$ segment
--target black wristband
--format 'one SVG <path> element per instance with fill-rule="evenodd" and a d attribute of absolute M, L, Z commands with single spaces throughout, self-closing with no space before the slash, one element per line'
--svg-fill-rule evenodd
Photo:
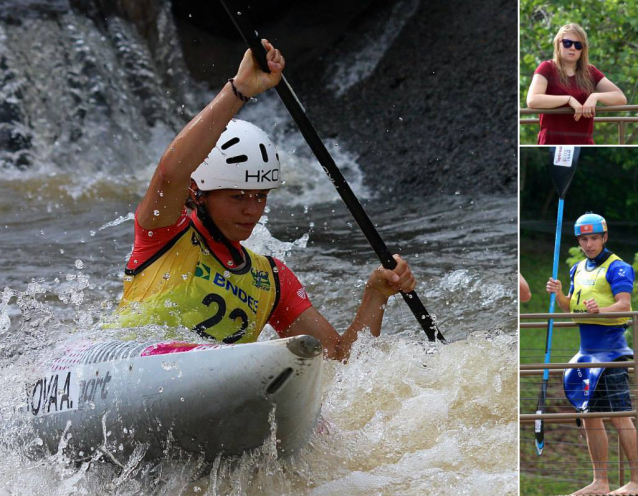
<path fill-rule="evenodd" d="M 251 98 L 244 95 L 235 87 L 233 78 L 230 78 L 228 81 L 231 85 L 234 95 L 242 101 L 244 102 L 248 102 Z"/>

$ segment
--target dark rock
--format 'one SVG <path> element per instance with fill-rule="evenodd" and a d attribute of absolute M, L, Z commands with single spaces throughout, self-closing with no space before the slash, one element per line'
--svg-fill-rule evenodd
<path fill-rule="evenodd" d="M 271 41 L 285 54 L 287 62 L 300 67 L 312 61 L 329 49 L 344 32 L 352 21 L 372 4 L 374 0 L 327 0 L 322 2 L 306 1 L 276 0 L 267 2 L 228 2 L 249 4 L 245 9 L 258 32 Z M 213 88 L 221 85 L 237 70 L 238 58 L 247 48 L 220 2 L 172 1 L 173 9 L 187 65 L 194 77 L 208 81 Z"/>
<path fill-rule="evenodd" d="M 28 167 L 32 165 L 32 160 L 28 152 L 24 151 L 20 153 L 19 153 L 16 159 L 15 160 L 15 166 L 20 170 L 24 170 L 28 168 Z"/>
<path fill-rule="evenodd" d="M 441 192 L 486 193 L 515 191 L 517 171 L 517 3 L 504 0 L 488 0 L 479 4 L 469 4 L 460 0 L 418 2 L 418 0 L 398 2 L 379 0 L 364 4 L 344 1 L 307 7 L 306 2 L 277 2 L 271 16 L 261 20 L 257 28 L 261 35 L 278 43 L 287 59 L 287 77 L 303 103 L 321 137 L 331 137 L 348 144 L 348 149 L 357 154 L 370 187 L 381 191 L 419 193 Z M 244 45 L 229 32 L 230 21 L 225 21 L 219 10 L 199 11 L 188 2 L 174 2 L 174 11 L 179 18 L 178 27 L 188 65 L 194 75 L 206 79 L 215 89 L 234 73 Z M 401 10 L 415 9 L 370 75 L 340 93 L 333 87 L 336 64 L 342 59 L 354 60 L 351 70 L 357 69 L 357 47 L 371 46 Z"/>
<path fill-rule="evenodd" d="M 410 19 L 369 78 L 351 88 L 340 98 L 333 98 L 324 85 L 312 85 L 313 78 L 300 78 L 300 95 L 310 116 L 322 133 L 339 133 L 341 139 L 356 150 L 370 186 L 378 189 L 390 184 L 394 191 L 462 193 L 515 191 L 517 172 L 517 107 L 516 4 L 500 0 L 471 4 L 456 0 L 422 2 L 414 16 Z M 344 46 L 365 34 L 354 26 L 336 47 L 337 54 L 348 49 Z M 327 56 L 323 61 L 325 70 L 331 69 Z"/>
<path fill-rule="evenodd" d="M 10 123 L 21 120 L 21 115 L 19 106 L 15 103 L 10 101 L 5 100 L 0 102 L 0 123 Z"/>

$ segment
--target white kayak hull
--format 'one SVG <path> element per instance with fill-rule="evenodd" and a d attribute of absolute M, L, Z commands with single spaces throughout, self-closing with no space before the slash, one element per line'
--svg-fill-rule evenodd
<path fill-rule="evenodd" d="M 95 344 L 71 351 L 52 363 L 36 383 L 28 386 L 26 417 L 48 451 L 55 452 L 62 446 L 73 458 L 91 457 L 98 451 L 107 452 L 119 458 L 129 456 L 139 445 L 146 445 L 145 457 L 164 457 L 168 444 L 193 453 L 202 453 L 210 462 L 219 454 L 236 454 L 261 446 L 271 435 L 273 415 L 278 450 L 285 454 L 293 452 L 305 444 L 320 415 L 322 352 L 319 341 L 307 335 L 286 339 L 221 347 L 180 343 L 158 343 L 112 342 Z"/>

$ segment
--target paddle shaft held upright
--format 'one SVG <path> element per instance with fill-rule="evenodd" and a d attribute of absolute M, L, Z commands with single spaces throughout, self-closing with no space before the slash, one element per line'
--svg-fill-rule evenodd
<path fill-rule="evenodd" d="M 560 246 L 562 231 L 562 226 L 564 203 L 564 198 L 559 199 L 557 218 L 557 222 L 553 260 L 552 279 L 558 279 L 558 267 L 560 252 Z M 551 356 L 551 343 L 554 319 L 549 319 L 548 324 L 548 333 L 546 345 L 545 359 L 545 363 L 549 363 Z M 556 300 L 556 293 L 551 293 L 550 297 L 549 314 L 554 313 Z M 544 369 L 543 379 L 546 380 L 549 378 L 549 369 Z"/>
<path fill-rule="evenodd" d="M 297 125 L 301 133 L 308 144 L 362 231 L 369 243 L 376 253 L 384 268 L 392 270 L 398 265 L 339 169 L 314 129 L 297 97 L 282 74 L 282 82 L 275 87 L 276 91 Z M 258 34 L 251 25 L 246 15 L 239 9 L 230 9 L 227 0 L 221 0 L 221 2 L 249 47 L 262 70 L 269 72 L 266 56 L 266 51 Z M 437 339 L 442 342 L 447 343 L 434 320 L 427 311 L 415 291 L 401 294 L 431 342 Z"/>
<path fill-rule="evenodd" d="M 558 270 L 564 206 L 564 198 L 573 178 L 581 148 L 564 146 L 550 149 L 550 175 L 559 196 L 555 241 L 553 258 L 552 279 L 558 279 Z M 544 414 L 549 376 L 549 369 L 544 369 L 541 390 L 538 401 L 536 414 Z M 544 448 L 544 426 L 542 418 L 535 421 L 535 443 L 537 454 L 541 455 Z M 550 363 L 554 320 L 550 318 L 548 322 L 544 363 Z M 550 298 L 549 313 L 554 313 L 557 295 L 551 292 Z"/>
<path fill-rule="evenodd" d="M 560 197 L 558 206 L 557 223 L 554 251 L 552 277 L 558 279 L 558 266 L 562 226 L 564 199 Z M 544 369 L 542 386 L 537 408 L 537 413 L 543 413 L 544 411 L 547 393 L 547 386 L 549 378 L 549 369 Z M 550 363 L 551 357 L 551 347 L 553 332 L 554 319 L 549 319 L 547 331 L 545 352 L 544 363 Z M 536 436 L 536 447 L 538 455 L 542 454 L 544 448 L 543 421 L 539 419 L 536 422 L 535 432 Z M 550 297 L 549 314 L 554 313 L 556 298 L 556 294 L 552 293 Z"/>

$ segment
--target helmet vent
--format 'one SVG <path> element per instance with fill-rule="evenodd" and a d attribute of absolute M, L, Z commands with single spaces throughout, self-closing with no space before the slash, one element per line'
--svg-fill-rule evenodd
<path fill-rule="evenodd" d="M 220 149 L 225 150 L 232 146 L 236 144 L 240 141 L 239 138 L 235 137 L 234 137 L 222 145 Z"/>
<path fill-rule="evenodd" d="M 232 157 L 231 157 L 226 160 L 226 163 L 230 164 L 234 164 L 246 162 L 248 161 L 248 157 L 245 155 L 240 155 Z"/>
<path fill-rule="evenodd" d="M 265 146 L 261 142 L 259 146 L 262 156 L 264 162 L 268 162 L 268 154 Z"/>

